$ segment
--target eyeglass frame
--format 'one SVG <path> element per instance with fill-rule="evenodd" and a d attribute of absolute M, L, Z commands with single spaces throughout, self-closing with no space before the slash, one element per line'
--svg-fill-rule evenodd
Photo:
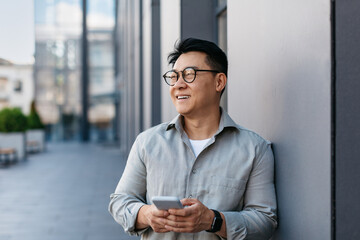
<path fill-rule="evenodd" d="M 186 67 L 184 70 L 180 71 L 170 70 L 164 73 L 163 76 L 165 82 L 170 86 L 174 86 L 179 79 L 179 74 L 181 71 L 181 75 L 183 79 L 186 83 L 190 83 L 194 82 L 196 78 L 196 74 L 198 71 L 202 72 L 206 72 L 221 73 L 220 71 L 214 70 L 209 70 L 197 69 L 193 67 Z M 174 84 L 171 85 L 166 79 L 166 74 L 170 72 L 172 72 L 176 73 L 177 78 Z M 194 77 L 192 81 L 190 81 L 186 80 L 184 75 L 184 71 L 188 69 L 190 69 L 194 70 Z"/>

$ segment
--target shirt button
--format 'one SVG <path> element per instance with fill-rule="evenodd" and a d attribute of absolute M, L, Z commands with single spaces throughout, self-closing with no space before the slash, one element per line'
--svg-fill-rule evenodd
<path fill-rule="evenodd" d="M 193 169 L 192 172 L 194 174 L 198 171 L 195 169 Z"/>

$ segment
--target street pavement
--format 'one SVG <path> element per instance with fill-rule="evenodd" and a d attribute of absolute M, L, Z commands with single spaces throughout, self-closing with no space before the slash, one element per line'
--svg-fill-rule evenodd
<path fill-rule="evenodd" d="M 5 167 L 0 167 L 0 240 L 135 240 L 139 237 L 131 237 L 125 234 L 121 226 L 116 223 L 108 212 L 109 195 L 113 192 L 122 173 L 126 162 L 117 147 L 97 144 L 65 143 L 48 144 L 45 152 L 29 155 L 27 160 Z"/>

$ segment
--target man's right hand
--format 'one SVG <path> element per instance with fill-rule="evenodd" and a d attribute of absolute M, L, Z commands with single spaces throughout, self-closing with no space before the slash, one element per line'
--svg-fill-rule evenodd
<path fill-rule="evenodd" d="M 170 232 L 165 227 L 164 223 L 164 219 L 170 215 L 167 211 L 157 209 L 155 205 L 145 205 L 140 208 L 140 209 L 137 216 L 136 225 L 136 229 L 140 230 L 146 228 L 150 226 L 155 232 L 161 233 Z"/>

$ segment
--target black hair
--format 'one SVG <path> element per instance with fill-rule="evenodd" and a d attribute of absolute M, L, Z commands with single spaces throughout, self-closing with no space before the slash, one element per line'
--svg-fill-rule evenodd
<path fill-rule="evenodd" d="M 175 50 L 168 55 L 168 63 L 174 65 L 177 60 L 180 56 L 182 54 L 193 51 L 203 52 L 207 55 L 206 59 L 207 63 L 213 69 L 211 70 L 216 70 L 223 73 L 227 76 L 228 64 L 227 56 L 215 43 L 205 40 L 198 39 L 192 38 L 188 38 L 183 40 L 177 44 L 175 44 Z"/>

